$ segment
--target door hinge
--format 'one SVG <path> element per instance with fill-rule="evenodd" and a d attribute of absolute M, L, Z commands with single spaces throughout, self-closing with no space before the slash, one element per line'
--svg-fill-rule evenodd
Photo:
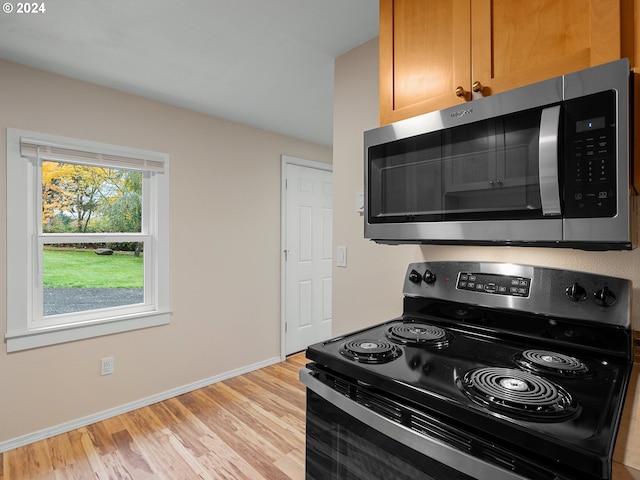
<path fill-rule="evenodd" d="M 288 324 L 289 323 L 285 322 L 285 333 L 287 333 L 288 329 Z"/>
<path fill-rule="evenodd" d="M 285 262 L 286 261 L 288 260 L 288 254 L 289 250 L 288 249 L 284 249 L 283 251 L 285 259 L 284 257 Z"/>

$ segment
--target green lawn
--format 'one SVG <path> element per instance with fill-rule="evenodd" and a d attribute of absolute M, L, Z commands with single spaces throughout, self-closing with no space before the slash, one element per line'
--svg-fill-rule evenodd
<path fill-rule="evenodd" d="M 106 256 L 97 255 L 92 251 L 58 249 L 54 248 L 45 248 L 44 255 L 43 283 L 45 287 L 73 287 L 96 288 L 143 288 L 143 256 L 135 257 L 129 252 L 116 252 L 112 255 Z"/>

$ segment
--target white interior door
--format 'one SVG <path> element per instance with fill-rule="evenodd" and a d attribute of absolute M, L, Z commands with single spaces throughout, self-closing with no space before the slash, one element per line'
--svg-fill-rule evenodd
<path fill-rule="evenodd" d="M 305 349 L 308 345 L 330 338 L 331 334 L 332 288 L 332 222 L 333 184 L 331 166 L 321 164 L 315 165 L 310 162 L 292 163 L 290 156 L 288 161 L 282 161 L 285 172 L 284 212 L 284 300 L 283 305 L 284 319 L 284 354 L 288 355 Z"/>

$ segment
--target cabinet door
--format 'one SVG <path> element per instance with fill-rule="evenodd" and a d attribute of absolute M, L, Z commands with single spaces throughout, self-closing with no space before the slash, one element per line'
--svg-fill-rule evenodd
<path fill-rule="evenodd" d="M 472 69 L 471 82 L 481 82 L 485 95 L 504 91 L 621 58 L 622 51 L 621 12 L 621 0 L 530 0 L 524 1 L 502 0 L 471 0 L 471 40 L 472 48 L 471 61 Z"/>
<path fill-rule="evenodd" d="M 384 124 L 464 102 L 464 98 L 457 97 L 455 91 L 458 86 L 463 86 L 468 91 L 470 83 L 470 0 L 380 0 L 380 121 Z"/>

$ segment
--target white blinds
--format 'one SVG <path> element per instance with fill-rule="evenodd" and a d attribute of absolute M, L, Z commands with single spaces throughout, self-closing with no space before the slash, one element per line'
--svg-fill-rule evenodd
<path fill-rule="evenodd" d="M 74 145 L 64 145 L 27 137 L 20 137 L 20 153 L 22 157 L 31 158 L 36 158 L 67 163 L 98 166 L 109 168 L 164 173 L 164 158 L 160 155 L 155 155 L 151 152 L 141 151 L 126 151 L 126 155 L 122 155 L 117 151 L 99 143 L 90 151 L 80 148 L 74 148 Z"/>

